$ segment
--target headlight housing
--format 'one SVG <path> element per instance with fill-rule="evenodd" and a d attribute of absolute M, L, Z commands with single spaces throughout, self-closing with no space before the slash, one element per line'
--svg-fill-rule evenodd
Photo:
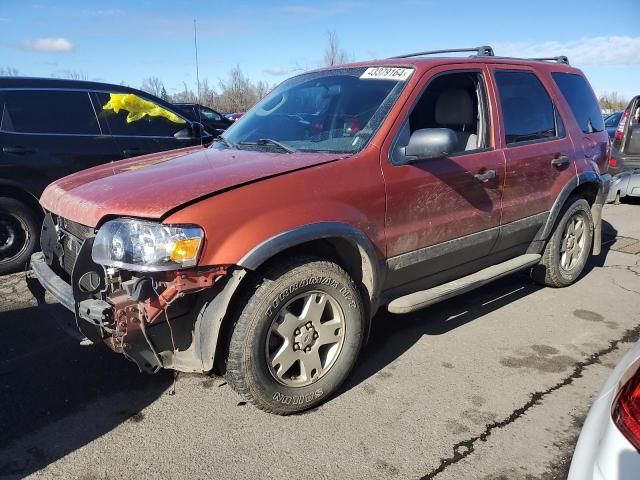
<path fill-rule="evenodd" d="M 204 237 L 203 230 L 197 226 L 179 226 L 167 225 L 143 220 L 129 219 L 117 219 L 106 222 L 99 230 L 93 244 L 92 255 L 93 260 L 100 265 L 109 266 L 135 271 L 165 271 L 195 266 L 197 262 Z"/>

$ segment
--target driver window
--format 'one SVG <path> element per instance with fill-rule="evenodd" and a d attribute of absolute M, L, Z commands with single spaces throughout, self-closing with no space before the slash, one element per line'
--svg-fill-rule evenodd
<path fill-rule="evenodd" d="M 487 125 L 482 74 L 478 72 L 458 72 L 441 75 L 431 81 L 415 105 L 406 123 L 398 135 L 394 149 L 394 158 L 396 149 L 407 145 L 410 137 L 415 131 L 426 128 L 447 128 L 454 131 L 458 140 L 456 148 L 449 154 L 458 154 L 484 148 L 487 144 L 486 139 Z"/>

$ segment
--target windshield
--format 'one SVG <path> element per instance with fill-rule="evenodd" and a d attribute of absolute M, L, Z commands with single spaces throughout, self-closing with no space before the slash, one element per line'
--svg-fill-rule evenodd
<path fill-rule="evenodd" d="M 623 112 L 616 112 L 609 116 L 605 119 L 605 127 L 617 127 L 618 124 L 620 120 L 622 113 Z"/>
<path fill-rule="evenodd" d="M 292 151 L 355 153 L 363 148 L 375 133 L 397 99 L 413 70 L 409 68 L 362 67 L 323 71 L 301 75 L 285 81 L 241 118 L 235 125 L 224 134 L 224 138 L 237 148 L 246 149 L 258 148 L 284 152 Z"/>

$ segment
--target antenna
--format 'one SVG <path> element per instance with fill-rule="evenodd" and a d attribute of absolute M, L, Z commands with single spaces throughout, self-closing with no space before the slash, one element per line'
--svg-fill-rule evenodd
<path fill-rule="evenodd" d="M 201 98 L 201 95 L 199 77 L 198 47 L 197 40 L 197 26 L 196 19 L 193 20 L 194 34 L 194 38 L 195 60 L 196 71 L 197 91 L 197 104 L 199 122 L 202 126 Z M 201 135 L 201 146 L 203 143 L 203 135 Z"/>

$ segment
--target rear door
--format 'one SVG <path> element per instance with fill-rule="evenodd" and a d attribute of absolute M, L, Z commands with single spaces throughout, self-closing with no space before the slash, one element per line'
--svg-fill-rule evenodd
<path fill-rule="evenodd" d="M 78 90 L 32 89 L 18 89 L 3 91 L 2 116 L 0 127 L 1 145 L 0 177 L 27 187 L 33 195 L 39 196 L 46 185 L 54 180 L 83 169 L 114 160 L 111 137 L 103 135 L 87 91 Z"/>
<path fill-rule="evenodd" d="M 199 144 L 201 140 L 192 137 L 190 131 L 190 122 L 180 114 L 155 103 L 151 99 L 128 92 L 95 92 L 94 97 L 97 115 L 101 123 L 105 125 L 113 137 L 121 158 L 127 158 L 162 151 L 186 147 Z"/>
<path fill-rule="evenodd" d="M 495 252 L 508 250 L 515 254 L 524 253 L 537 232 L 546 220 L 548 213 L 561 190 L 576 174 L 574 145 L 566 133 L 565 124 L 550 84 L 551 79 L 540 76 L 528 67 L 493 65 L 493 79 L 500 110 L 501 130 L 497 140 L 505 156 L 506 170 L 502 203 L 501 238 L 494 248 Z"/>

